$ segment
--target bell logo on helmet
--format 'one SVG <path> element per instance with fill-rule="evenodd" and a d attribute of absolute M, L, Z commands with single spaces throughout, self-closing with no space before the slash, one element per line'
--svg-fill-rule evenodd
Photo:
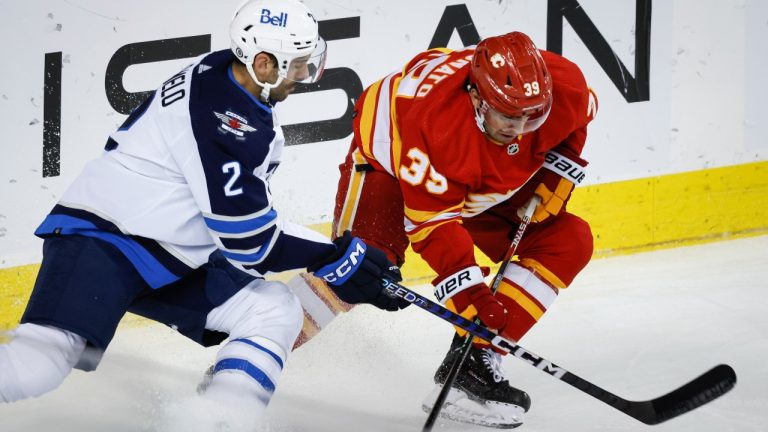
<path fill-rule="evenodd" d="M 261 12 L 260 23 L 264 24 L 268 24 L 280 27 L 286 27 L 287 23 L 288 14 L 282 11 L 279 15 L 273 16 L 270 10 L 265 8 Z"/>
<path fill-rule="evenodd" d="M 506 62 L 505 63 L 504 57 L 499 53 L 495 53 L 490 59 L 490 61 L 495 68 L 500 68 L 504 66 Z"/>

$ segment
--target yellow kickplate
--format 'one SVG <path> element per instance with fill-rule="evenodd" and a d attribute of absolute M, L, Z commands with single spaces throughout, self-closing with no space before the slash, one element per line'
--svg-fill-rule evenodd
<path fill-rule="evenodd" d="M 575 188 L 567 209 L 590 223 L 595 241 L 595 258 L 729 239 L 768 234 L 768 160 L 746 164 Z M 0 270 L 0 330 L 14 328 L 21 316 L 32 288 L 39 265 L 28 265 Z M 426 263 L 409 248 L 407 252 L 406 264 L 402 270 L 407 284 L 428 283 L 435 275 Z M 330 222 L 309 227 L 326 235 L 330 234 Z M 489 259 L 476 250 L 479 264 L 495 267 Z M 141 323 L 145 321 L 130 315 L 125 324 Z"/>

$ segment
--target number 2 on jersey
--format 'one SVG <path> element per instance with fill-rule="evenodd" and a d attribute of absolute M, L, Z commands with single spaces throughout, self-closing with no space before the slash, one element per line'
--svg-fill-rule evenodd
<path fill-rule="evenodd" d="M 240 163 L 233 161 L 226 163 L 222 166 L 222 172 L 226 174 L 231 172 L 232 174 L 227 182 L 224 187 L 224 191 L 226 196 L 235 196 L 243 193 L 243 188 L 232 189 L 235 183 L 239 177 L 241 173 Z"/>
<path fill-rule="evenodd" d="M 407 152 L 407 157 L 411 159 L 412 163 L 408 167 L 402 166 L 400 169 L 400 178 L 413 186 L 417 186 L 424 182 L 428 172 L 429 176 L 424 186 L 430 193 L 439 195 L 443 193 L 447 190 L 448 186 L 446 177 L 436 171 L 430 163 L 428 155 L 416 148 L 412 148 Z"/>

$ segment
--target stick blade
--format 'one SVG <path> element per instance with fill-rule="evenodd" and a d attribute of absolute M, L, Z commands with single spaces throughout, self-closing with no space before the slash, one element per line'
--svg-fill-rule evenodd
<path fill-rule="evenodd" d="M 634 412 L 629 414 L 645 424 L 655 425 L 693 410 L 712 401 L 725 394 L 735 386 L 737 379 L 735 372 L 729 365 L 722 364 L 715 367 L 683 386 L 667 394 L 646 402 L 637 402 Z"/>

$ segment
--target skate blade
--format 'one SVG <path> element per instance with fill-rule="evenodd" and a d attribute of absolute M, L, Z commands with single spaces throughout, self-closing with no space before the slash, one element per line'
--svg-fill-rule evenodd
<path fill-rule="evenodd" d="M 452 387 L 440 412 L 440 417 L 462 423 L 472 424 L 501 429 L 511 429 L 520 426 L 523 422 L 524 409 L 517 405 L 491 401 L 482 402 L 473 400 L 462 390 Z M 436 385 L 432 392 L 426 397 L 422 404 L 422 408 L 426 413 L 430 412 L 442 388 L 442 385 Z"/>

